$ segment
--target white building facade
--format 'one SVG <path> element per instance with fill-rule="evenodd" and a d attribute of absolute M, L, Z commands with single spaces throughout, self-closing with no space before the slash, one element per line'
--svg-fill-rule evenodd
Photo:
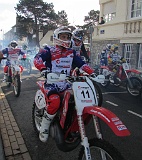
<path fill-rule="evenodd" d="M 93 61 L 93 65 L 97 64 L 98 58 L 97 60 L 98 55 L 106 44 L 112 44 L 117 43 L 119 46 L 119 51 L 121 55 L 125 57 L 129 61 L 132 68 L 136 68 L 142 70 L 142 0 L 99 0 L 100 6 L 100 17 L 104 17 L 105 21 L 105 24 L 101 25 L 94 26 L 94 31 L 92 35 L 92 54 L 91 58 Z"/>

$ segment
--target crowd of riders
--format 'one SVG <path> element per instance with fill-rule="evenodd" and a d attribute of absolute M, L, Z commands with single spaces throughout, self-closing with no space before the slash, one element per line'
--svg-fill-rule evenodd
<path fill-rule="evenodd" d="M 118 44 L 107 44 L 102 51 L 100 55 L 100 66 L 107 66 L 111 68 L 112 68 L 119 62 L 126 62 L 126 59 L 125 61 L 124 57 L 121 56 L 118 49 Z"/>

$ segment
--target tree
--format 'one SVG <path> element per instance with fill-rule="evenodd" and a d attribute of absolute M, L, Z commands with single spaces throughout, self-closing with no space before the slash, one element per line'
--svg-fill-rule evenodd
<path fill-rule="evenodd" d="M 98 22 L 99 21 L 99 17 L 100 11 L 99 10 L 95 11 L 96 10 L 91 10 L 90 13 L 89 11 L 87 16 L 85 16 L 84 21 L 86 23 L 94 22 Z"/>
<path fill-rule="evenodd" d="M 63 9 L 62 11 L 58 11 L 57 20 L 57 25 L 62 25 L 66 26 L 69 25 L 67 15 L 65 11 Z"/>
<path fill-rule="evenodd" d="M 17 11 L 17 16 L 20 17 L 20 20 L 28 35 L 29 33 L 29 29 L 32 28 L 33 30 L 33 34 L 37 35 L 36 36 L 36 45 L 39 46 L 39 31 L 42 25 L 43 26 L 50 26 L 49 29 L 52 26 L 56 26 L 57 15 L 54 10 L 54 6 L 53 3 L 47 3 L 42 1 L 44 0 L 19 0 L 19 5 L 18 3 L 16 8 L 15 6 L 15 10 Z M 27 24 L 27 22 L 30 22 L 29 25 L 28 24 L 26 28 L 24 24 Z"/>

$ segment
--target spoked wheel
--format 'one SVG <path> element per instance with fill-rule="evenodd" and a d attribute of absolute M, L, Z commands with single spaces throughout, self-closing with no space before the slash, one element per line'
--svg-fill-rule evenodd
<path fill-rule="evenodd" d="M 105 140 L 97 139 L 96 138 L 94 139 L 89 140 L 89 145 L 91 157 L 92 160 L 124 160 L 124 159 L 120 153 L 119 153 L 115 147 L 106 141 Z M 78 160 L 86 160 L 85 154 L 84 151 L 84 147 L 82 147 L 79 153 L 79 155 Z"/>
<path fill-rule="evenodd" d="M 32 68 L 32 66 L 30 62 L 28 62 L 26 66 L 27 72 L 29 74 L 31 74 Z"/>
<path fill-rule="evenodd" d="M 33 126 L 33 127 L 37 135 L 39 135 L 39 130 L 41 126 L 42 118 L 44 113 L 44 109 L 40 109 L 36 106 L 35 102 L 34 102 L 32 110 L 32 120 L 33 124 L 32 122 Z"/>
<path fill-rule="evenodd" d="M 15 75 L 15 77 L 13 79 L 13 91 L 15 96 L 18 97 L 19 97 L 21 90 L 21 86 L 20 75 L 19 74 Z"/>
<path fill-rule="evenodd" d="M 132 88 L 128 82 L 127 80 L 126 88 L 129 94 L 131 94 L 131 95 L 136 97 L 140 95 L 140 91 L 142 87 L 142 82 L 139 78 L 135 77 L 131 77 L 129 78 L 131 82 L 133 87 Z"/>
<path fill-rule="evenodd" d="M 103 101 L 103 97 L 102 92 L 98 84 L 97 84 L 93 81 L 94 86 L 96 91 L 96 95 L 98 100 L 98 106 L 102 106 Z"/>

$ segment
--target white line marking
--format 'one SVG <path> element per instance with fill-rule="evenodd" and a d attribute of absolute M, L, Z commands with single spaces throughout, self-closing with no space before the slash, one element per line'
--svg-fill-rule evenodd
<path fill-rule="evenodd" d="M 139 114 L 130 110 L 128 110 L 128 112 L 141 118 L 142 118 L 142 115 Z"/>
<path fill-rule="evenodd" d="M 129 93 L 126 91 L 122 92 L 106 92 L 101 94 L 114 94 L 125 93 Z"/>
<path fill-rule="evenodd" d="M 114 106 L 118 106 L 118 105 L 112 102 L 108 101 L 105 101 L 108 103 Z"/>

